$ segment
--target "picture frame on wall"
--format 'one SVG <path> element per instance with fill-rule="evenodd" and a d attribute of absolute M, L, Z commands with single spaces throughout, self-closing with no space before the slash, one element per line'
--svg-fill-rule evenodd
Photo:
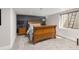
<path fill-rule="evenodd" d="M 1 24 L 1 8 L 0 10 L 0 26 Z"/>

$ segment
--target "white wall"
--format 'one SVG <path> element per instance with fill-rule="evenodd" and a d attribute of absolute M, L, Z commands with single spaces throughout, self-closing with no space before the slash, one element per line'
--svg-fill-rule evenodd
<path fill-rule="evenodd" d="M 2 24 L 1 22 L 2 25 L 0 27 L 0 47 L 6 46 L 10 45 L 10 9 L 6 8 L 4 9 L 3 7 L 1 10 L 1 18 Z"/>
<path fill-rule="evenodd" d="M 11 23 L 10 28 L 11 29 L 10 32 L 11 33 L 10 36 L 11 41 L 10 39 L 11 47 L 12 47 L 15 41 L 16 37 L 16 14 L 14 10 L 13 9 L 10 10 L 11 12 L 10 18 L 11 17 L 10 25 Z"/>
<path fill-rule="evenodd" d="M 14 12 L 13 9 L 7 8 L 2 8 L 1 11 L 1 17 L 2 25 L 0 27 L 0 49 L 10 49 L 12 46 L 16 36 L 16 17 Z"/>
<path fill-rule="evenodd" d="M 68 39 L 70 39 L 74 41 L 76 41 L 77 37 L 79 37 L 79 29 L 73 29 L 67 28 L 69 29 L 65 28 L 60 28 L 59 25 L 59 21 L 61 20 L 60 15 L 57 14 L 53 15 L 47 16 L 47 25 L 57 25 L 57 35 L 59 35 Z"/>
<path fill-rule="evenodd" d="M 46 24 L 49 25 L 56 25 L 57 27 L 56 26 L 57 30 L 58 30 L 59 26 L 59 15 L 57 14 L 53 15 L 51 15 L 46 17 Z M 58 31 L 57 31 L 57 32 L 58 32 Z"/>

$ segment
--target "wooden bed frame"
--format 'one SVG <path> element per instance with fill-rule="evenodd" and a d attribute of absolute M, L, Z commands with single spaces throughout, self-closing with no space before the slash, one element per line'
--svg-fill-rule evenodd
<path fill-rule="evenodd" d="M 51 25 L 47 26 L 46 25 L 42 26 L 34 26 L 34 31 L 33 29 L 34 33 L 33 31 L 32 43 L 34 44 L 41 41 L 51 38 L 56 38 L 56 25 Z"/>

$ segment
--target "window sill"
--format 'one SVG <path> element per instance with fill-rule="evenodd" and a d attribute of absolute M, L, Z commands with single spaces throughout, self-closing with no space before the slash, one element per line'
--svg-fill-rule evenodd
<path fill-rule="evenodd" d="M 79 29 L 78 29 L 66 28 L 62 27 L 58 29 L 69 30 L 78 30 L 79 32 Z"/>

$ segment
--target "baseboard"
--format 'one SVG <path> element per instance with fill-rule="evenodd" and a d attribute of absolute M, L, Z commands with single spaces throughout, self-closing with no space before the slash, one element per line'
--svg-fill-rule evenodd
<path fill-rule="evenodd" d="M 77 41 L 73 39 L 75 39 L 76 38 L 71 38 L 67 36 L 62 35 L 64 36 L 60 35 L 56 35 L 65 39 L 68 39 L 75 42 Z"/>

